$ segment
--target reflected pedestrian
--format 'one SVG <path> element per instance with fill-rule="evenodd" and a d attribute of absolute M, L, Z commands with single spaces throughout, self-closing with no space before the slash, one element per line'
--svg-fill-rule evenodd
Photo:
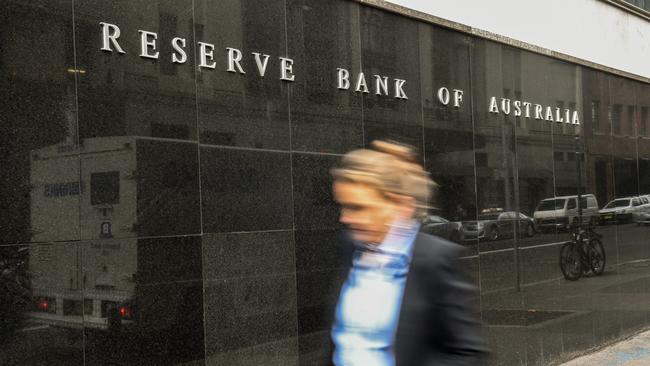
<path fill-rule="evenodd" d="M 351 243 L 347 247 L 350 268 L 339 295 L 332 330 L 332 339 L 335 347 L 333 357 L 334 365 L 341 366 L 479 365 L 485 352 L 481 335 L 480 325 L 470 304 L 473 288 L 462 279 L 456 260 L 462 248 L 440 238 L 419 232 L 418 220 L 426 215 L 431 192 L 434 184 L 417 160 L 413 149 L 396 143 L 375 141 L 370 149 L 352 151 L 344 156 L 339 167 L 332 170 L 334 195 L 341 208 L 340 221 L 347 226 Z"/>

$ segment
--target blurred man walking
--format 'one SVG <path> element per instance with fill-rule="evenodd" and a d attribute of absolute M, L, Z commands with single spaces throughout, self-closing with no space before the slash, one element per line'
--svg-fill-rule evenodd
<path fill-rule="evenodd" d="M 352 151 L 345 155 L 339 167 L 332 170 L 334 178 L 334 195 L 341 208 L 340 221 L 347 226 L 351 242 L 346 246 L 350 268 L 340 292 L 332 329 L 332 337 L 335 347 L 333 359 L 336 366 L 479 365 L 485 352 L 479 323 L 470 305 L 473 288 L 462 279 L 456 260 L 462 248 L 440 238 L 419 233 L 419 218 L 425 216 L 434 184 L 417 160 L 414 152 L 410 147 L 376 140 L 370 149 Z"/>

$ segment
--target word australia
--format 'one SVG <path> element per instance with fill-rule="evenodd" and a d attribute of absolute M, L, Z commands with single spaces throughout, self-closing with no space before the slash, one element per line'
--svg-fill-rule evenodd
<path fill-rule="evenodd" d="M 550 122 L 567 123 L 567 124 L 580 125 L 579 116 L 578 111 L 557 107 L 545 106 L 538 104 L 525 101 L 515 100 L 504 98 L 491 97 L 489 104 L 489 112 L 496 114 L 502 113 L 506 115 L 512 114 L 516 117 L 524 116 L 526 118 L 533 118 L 537 120 L 545 120 Z"/>

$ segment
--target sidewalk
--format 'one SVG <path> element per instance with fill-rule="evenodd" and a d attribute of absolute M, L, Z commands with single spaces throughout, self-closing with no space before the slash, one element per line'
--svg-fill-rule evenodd
<path fill-rule="evenodd" d="M 646 331 L 633 337 L 604 348 L 594 353 L 578 358 L 566 363 L 561 366 L 582 366 L 586 365 L 591 366 L 645 366 L 650 365 L 650 331 Z"/>

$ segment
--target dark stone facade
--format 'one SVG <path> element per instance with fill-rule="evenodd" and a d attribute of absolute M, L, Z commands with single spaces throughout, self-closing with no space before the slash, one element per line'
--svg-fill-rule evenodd
<path fill-rule="evenodd" d="M 0 0 L 0 93 L 0 265 L 10 269 L 0 292 L 0 364 L 5 365 L 177 365 L 325 365 L 329 348 L 327 311 L 333 307 L 341 265 L 335 244 L 342 231 L 331 194 L 329 170 L 345 152 L 384 137 L 409 143 L 420 149 L 425 166 L 440 185 L 432 214 L 447 219 L 436 230 L 468 247 L 462 262 L 479 291 L 477 297 L 495 365 L 538 365 L 565 358 L 647 326 L 650 285 L 650 227 L 628 222 L 598 226 L 608 258 L 604 276 L 565 282 L 558 266 L 559 247 L 571 234 L 554 227 L 524 235 L 526 227 L 515 230 L 517 220 L 499 222 L 498 236 L 450 233 L 446 228 L 484 221 L 485 210 L 498 209 L 533 217 L 541 199 L 582 193 L 594 195 L 600 208 L 615 198 L 650 194 L 650 85 L 441 28 L 350 1 L 284 0 L 34 1 Z M 579 111 L 580 126 L 488 111 L 492 96 Z M 374 74 L 405 79 L 406 100 L 373 93 Z M 101 51 L 101 21 L 118 25 L 125 54 Z M 337 68 L 346 68 L 353 78 L 364 71 L 372 93 L 337 89 Z M 158 33 L 160 59 L 140 57 L 140 29 Z M 198 67 L 198 41 L 214 44 L 215 69 Z M 227 72 L 226 46 L 242 50 L 245 74 Z M 465 91 L 459 108 L 439 103 L 438 90 L 443 87 Z M 187 63 L 172 64 L 172 37 L 186 38 Z M 294 82 L 280 81 L 280 56 L 293 59 Z M 251 52 L 270 54 L 266 76 L 260 78 Z"/>

